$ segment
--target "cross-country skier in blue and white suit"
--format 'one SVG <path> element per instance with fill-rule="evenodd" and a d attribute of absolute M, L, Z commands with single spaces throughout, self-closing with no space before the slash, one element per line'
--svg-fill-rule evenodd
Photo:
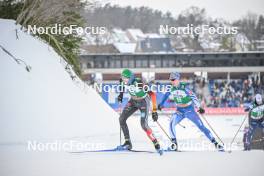
<path fill-rule="evenodd" d="M 251 150 L 251 147 L 252 137 L 255 131 L 258 127 L 263 129 L 262 130 L 264 131 L 264 105 L 263 100 L 261 94 L 256 94 L 254 102 L 247 108 L 244 110 L 249 111 L 249 129 L 245 136 L 245 143 L 244 150 Z"/>
<path fill-rule="evenodd" d="M 170 95 L 172 95 L 177 108 L 176 107 L 176 111 L 172 116 L 170 123 L 170 128 L 169 128 L 172 144 L 170 148 L 172 150 L 178 151 L 178 146 L 176 138 L 176 130 L 175 128 L 177 124 L 181 122 L 184 118 L 187 118 L 193 122 L 206 136 L 215 146 L 218 150 L 223 150 L 223 146 L 220 145 L 213 136 L 211 132 L 205 126 L 196 112 L 194 107 L 196 107 L 197 108 L 199 113 L 201 114 L 205 113 L 205 111 L 201 106 L 195 94 L 187 87 L 185 82 L 180 82 L 180 73 L 176 72 L 172 72 L 169 78 L 171 82 L 172 87 L 171 85 L 170 91 L 166 92 L 162 99 L 161 103 L 157 106 L 160 111 L 164 106 L 165 101 L 167 100 Z"/>

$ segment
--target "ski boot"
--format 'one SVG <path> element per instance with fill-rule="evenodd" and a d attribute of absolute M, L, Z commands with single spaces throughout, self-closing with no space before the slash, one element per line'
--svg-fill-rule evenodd
<path fill-rule="evenodd" d="M 178 151 L 178 146 L 176 138 L 172 138 L 171 141 L 172 142 L 169 148 L 168 147 L 168 151 Z"/>
<path fill-rule="evenodd" d="M 251 149 L 250 144 L 249 143 L 245 143 L 244 146 L 244 151 L 250 151 Z"/>
<path fill-rule="evenodd" d="M 219 151 L 224 152 L 224 147 L 220 144 L 218 142 L 217 143 L 215 139 L 213 139 L 212 142 L 215 146 L 215 148 Z"/>
<path fill-rule="evenodd" d="M 132 148 L 132 144 L 130 140 L 131 139 L 125 139 L 125 140 L 124 144 L 123 144 L 119 146 L 117 146 L 117 150 L 131 150 Z"/>
<path fill-rule="evenodd" d="M 160 146 L 160 145 L 157 140 L 158 139 L 155 139 L 152 141 L 157 152 L 161 155 L 163 155 L 163 151 Z"/>

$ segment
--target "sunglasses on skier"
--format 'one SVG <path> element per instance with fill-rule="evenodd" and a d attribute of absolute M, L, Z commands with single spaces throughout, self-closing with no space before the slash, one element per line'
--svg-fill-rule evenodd
<path fill-rule="evenodd" d="M 126 83 L 130 82 L 129 81 L 129 78 L 125 77 L 122 76 L 122 80 Z"/>

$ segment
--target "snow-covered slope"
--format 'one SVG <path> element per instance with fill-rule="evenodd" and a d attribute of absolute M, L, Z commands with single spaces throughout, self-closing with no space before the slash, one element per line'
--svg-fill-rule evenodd
<path fill-rule="evenodd" d="M 16 26 L 14 20 L 6 20 L 0 19 L 0 45 L 17 58 L 25 61 L 32 68 L 30 72 L 26 71 L 23 64 L 19 65 L 5 52 L 0 48 L 0 130 L 0 143 L 13 142 L 24 142 L 28 140 L 41 140 L 60 139 L 84 136 L 99 136 L 115 134 L 112 139 L 119 140 L 118 114 L 113 111 L 101 98 L 95 91 L 91 90 L 84 91 L 74 82 L 66 71 L 61 63 L 61 57 L 56 54 L 52 48 L 42 41 L 20 30 L 20 26 Z M 16 28 L 18 32 L 16 38 Z"/>

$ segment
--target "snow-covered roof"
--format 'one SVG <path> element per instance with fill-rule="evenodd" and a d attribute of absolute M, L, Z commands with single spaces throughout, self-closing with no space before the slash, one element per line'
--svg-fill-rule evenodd
<path fill-rule="evenodd" d="M 165 37 L 156 33 L 147 33 L 145 34 L 146 38 L 163 38 Z"/>
<path fill-rule="evenodd" d="M 122 53 L 134 53 L 136 49 L 136 43 L 123 43 L 117 42 L 119 43 L 114 43 L 114 45 L 119 52 Z"/>
<path fill-rule="evenodd" d="M 145 38 L 146 37 L 144 33 L 143 33 L 141 29 L 127 29 L 126 31 L 129 36 L 130 38 L 131 36 L 131 40 L 135 42 L 139 41 L 140 40 Z"/>
<path fill-rule="evenodd" d="M 126 43 L 130 42 L 130 40 L 127 35 L 126 32 L 120 29 L 114 28 L 112 31 L 112 35 L 114 42 L 121 42 Z"/>

